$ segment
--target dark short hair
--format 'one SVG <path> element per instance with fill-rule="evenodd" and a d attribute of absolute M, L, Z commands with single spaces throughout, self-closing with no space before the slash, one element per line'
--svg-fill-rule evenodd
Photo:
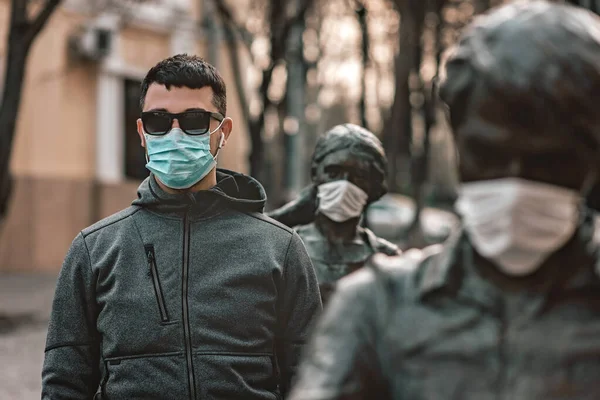
<path fill-rule="evenodd" d="M 357 125 L 347 123 L 347 124 L 338 125 L 323 134 L 318 138 L 312 158 L 311 175 L 314 180 L 319 165 L 328 155 L 341 150 L 347 150 L 356 157 L 368 159 L 371 167 L 379 179 L 373 184 L 373 193 L 369 193 L 369 201 L 373 202 L 377 200 L 387 193 L 388 188 L 387 183 L 387 159 L 381 142 L 373 133 L 366 129 Z"/>
<path fill-rule="evenodd" d="M 178 54 L 161 61 L 149 70 L 141 85 L 140 110 L 143 110 L 146 96 L 149 88 L 153 83 L 164 85 L 169 91 L 171 86 L 178 87 L 185 87 L 193 89 L 200 89 L 206 87 L 211 87 L 213 92 L 213 104 L 222 115 L 226 115 L 226 86 L 224 80 L 216 69 L 210 64 L 200 57 L 194 55 Z"/>
<path fill-rule="evenodd" d="M 476 19 L 464 32 L 447 61 L 445 70 L 446 76 L 440 87 L 440 96 L 449 107 L 450 122 L 455 133 L 475 119 L 490 121 L 497 125 L 525 135 L 569 135 L 596 149 L 600 148 L 600 113 L 598 109 L 598 97 L 600 93 L 600 17 L 582 8 L 543 1 L 525 3 L 519 2 L 500 7 Z"/>

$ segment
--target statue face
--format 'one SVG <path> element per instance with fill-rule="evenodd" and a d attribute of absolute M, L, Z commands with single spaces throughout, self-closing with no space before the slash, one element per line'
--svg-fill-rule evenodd
<path fill-rule="evenodd" d="M 318 185 L 332 181 L 345 179 L 357 186 L 368 194 L 372 193 L 371 188 L 378 181 L 371 178 L 372 170 L 369 158 L 365 156 L 361 157 L 360 154 L 352 153 L 348 150 L 340 150 L 329 154 L 322 160 L 317 169 L 314 179 L 314 183 Z"/>
<path fill-rule="evenodd" d="M 576 139 L 576 135 L 567 132 L 563 134 L 551 134 L 520 131 L 506 127 L 508 124 L 478 116 L 468 116 L 465 123 L 455 133 L 457 148 L 459 155 L 459 170 L 461 181 L 465 182 L 513 177 L 542 182 L 577 190 L 581 189 L 589 172 L 595 165 L 591 151 L 585 148 L 583 144 Z"/>

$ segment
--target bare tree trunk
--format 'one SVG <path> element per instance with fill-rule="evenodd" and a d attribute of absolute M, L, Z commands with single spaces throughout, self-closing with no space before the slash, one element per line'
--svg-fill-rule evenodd
<path fill-rule="evenodd" d="M 208 45 L 208 59 L 211 65 L 212 65 L 218 70 L 220 67 L 219 56 L 221 41 L 221 30 L 218 22 L 215 17 L 216 12 L 214 0 L 200 0 L 200 4 L 202 11 L 202 20 L 198 22 L 201 29 L 206 32 L 206 37 Z M 229 33 L 228 37 L 232 39 L 235 38 L 235 30 L 230 26 L 229 21 L 225 21 L 224 28 L 226 34 Z"/>
<path fill-rule="evenodd" d="M 369 51 L 370 47 L 367 17 L 367 10 L 365 5 L 362 1 L 357 1 L 357 9 L 356 11 L 360 27 L 361 27 L 362 45 L 361 51 L 362 55 L 362 79 L 361 86 L 362 84 L 361 96 L 359 106 L 359 112 L 362 126 L 368 129 L 368 123 L 366 115 L 367 114 L 366 109 L 366 74 L 369 64 Z"/>
<path fill-rule="evenodd" d="M 296 20 L 290 32 L 287 43 L 286 54 L 287 76 L 285 102 L 285 118 L 296 122 L 291 126 L 287 126 L 288 130 L 283 132 L 284 140 L 284 161 L 283 166 L 285 181 L 283 194 L 286 202 L 296 198 L 305 184 L 303 180 L 304 175 L 302 171 L 303 166 L 305 134 L 306 92 L 307 85 L 303 50 L 304 46 L 303 34 L 307 28 L 304 20 Z M 301 6 L 302 0 L 294 0 L 297 6 Z"/>
<path fill-rule="evenodd" d="M 286 17 L 286 3 L 281 1 L 273 0 L 270 3 L 269 16 L 271 51 L 271 64 L 262 72 L 262 81 L 258 90 L 263 109 L 257 118 L 248 118 L 248 129 L 252 148 L 249 156 L 250 174 L 260 180 L 264 174 L 265 156 L 265 150 L 262 135 L 265 122 L 265 112 L 273 105 L 268 96 L 268 91 L 275 66 L 285 58 L 287 40 L 294 25 L 305 18 L 307 12 L 315 0 L 301 0 L 299 6 L 291 17 Z M 235 26 L 232 16 L 231 12 L 223 0 L 215 0 L 215 5 L 225 23 L 229 23 L 231 27 Z M 239 34 L 240 27 L 236 26 Z"/>
<path fill-rule="evenodd" d="M 235 32 L 230 23 L 226 23 L 222 26 L 225 32 L 225 40 L 227 47 L 228 53 L 232 67 L 234 80 L 239 102 L 244 119 L 247 124 L 251 119 L 249 109 L 249 103 L 247 98 L 246 89 L 242 75 L 241 62 L 238 49 Z"/>
<path fill-rule="evenodd" d="M 434 90 L 433 81 L 428 85 L 421 81 L 421 85 L 420 89 L 424 97 L 424 103 L 421 111 L 424 118 L 424 127 L 422 149 L 420 153 L 413 155 L 412 163 L 413 169 L 411 174 L 413 191 L 413 197 L 415 201 L 415 211 L 414 218 L 409 229 L 409 243 L 411 247 L 423 247 L 427 245 L 421 220 L 421 215 L 424 208 L 424 190 L 429 175 L 430 145 L 430 137 L 432 128 L 435 124 L 437 103 Z M 438 18 L 435 30 L 435 50 L 436 72 L 435 77 L 437 78 L 440 68 L 442 49 L 442 31 L 443 25 L 442 10 L 447 0 L 432 0 L 431 5 Z M 422 34 L 426 9 L 424 8 L 418 11 L 417 17 L 419 22 L 418 27 L 418 31 Z M 420 69 L 421 59 L 420 46 L 417 46 L 419 49 L 415 56 L 416 62 L 414 67 L 418 70 Z"/>
<path fill-rule="evenodd" d="M 397 191 L 404 185 L 400 180 L 402 159 L 408 159 L 411 136 L 411 112 L 409 78 L 414 63 L 413 58 L 415 53 L 414 49 L 417 42 L 420 38 L 416 30 L 416 21 L 412 11 L 414 6 L 418 7 L 421 0 L 396 0 L 396 6 L 401 16 L 400 32 L 399 36 L 400 48 L 395 60 L 395 93 L 390 115 L 385 124 L 383 131 L 383 142 L 386 149 L 389 163 L 388 179 L 390 191 Z"/>
<path fill-rule="evenodd" d="M 422 39 L 427 3 L 426 1 L 414 2 L 410 10 L 413 12 L 415 37 L 412 46 L 412 52 L 413 70 L 417 76 L 419 84 L 417 90 L 423 94 L 424 102 L 420 109 L 418 110 L 425 120 L 425 125 L 423 133 L 423 143 L 419 144 L 418 152 L 411 148 L 411 193 L 415 203 L 415 211 L 413 220 L 409 229 L 408 236 L 410 247 L 423 247 L 425 244 L 424 236 L 420 220 L 421 212 L 424 206 L 424 187 L 427 179 L 425 146 L 428 146 L 428 109 L 428 97 L 426 94 L 425 85 L 419 73 L 421 67 L 423 56 Z"/>
<path fill-rule="evenodd" d="M 295 21 L 286 21 L 286 2 L 273 0 L 270 2 L 269 15 L 271 62 L 269 67 L 263 70 L 262 81 L 259 90 L 263 110 L 257 118 L 251 121 L 249 126 L 252 148 L 249 159 L 251 175 L 261 179 L 265 173 L 264 168 L 266 154 L 262 137 L 265 121 L 265 115 L 268 109 L 274 105 L 269 98 L 268 93 L 274 70 L 277 65 L 285 56 L 287 43 L 289 34 Z"/>
<path fill-rule="evenodd" d="M 233 72 L 234 80 L 243 117 L 247 127 L 248 127 L 252 145 L 256 155 L 258 157 L 257 164 L 250 167 L 251 175 L 259 179 L 267 191 L 272 187 L 273 183 L 270 174 L 264 169 L 266 154 L 262 137 L 262 131 L 264 123 L 264 112 L 260 115 L 258 120 L 253 120 L 249 111 L 249 102 L 247 96 L 246 89 L 242 75 L 242 62 L 240 58 L 235 32 L 230 23 L 224 23 L 225 40 Z"/>
<path fill-rule="evenodd" d="M 13 143 L 22 94 L 22 88 L 25 77 L 27 61 L 32 43 L 43 28 L 51 15 L 59 4 L 61 0 L 48 0 L 33 19 L 28 19 L 28 0 L 11 0 L 11 7 L 10 24 L 8 38 L 8 49 L 6 63 L 6 72 L 4 78 L 4 90 L 0 106 L 0 224 L 6 217 L 12 189 L 12 177 L 10 173 L 10 162 Z"/>

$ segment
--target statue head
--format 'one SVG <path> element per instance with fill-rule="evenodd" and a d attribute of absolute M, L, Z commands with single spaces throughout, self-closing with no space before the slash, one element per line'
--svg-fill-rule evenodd
<path fill-rule="evenodd" d="M 387 161 L 383 147 L 379 139 L 372 133 L 366 129 L 353 124 L 345 124 L 336 126 L 319 137 L 312 159 L 311 175 L 313 183 L 317 185 L 337 180 L 345 179 L 362 189 L 368 196 L 368 203 L 374 202 L 383 196 L 387 191 Z"/>
<path fill-rule="evenodd" d="M 590 172 L 598 169 L 598 151 L 600 147 L 600 113 L 598 109 L 598 99 L 600 95 L 600 18 L 585 9 L 542 1 L 519 2 L 506 5 L 478 18 L 464 32 L 447 60 L 440 95 L 447 105 L 459 155 L 459 172 L 461 181 L 466 182 L 511 177 L 517 177 L 579 190 L 591 184 Z"/>

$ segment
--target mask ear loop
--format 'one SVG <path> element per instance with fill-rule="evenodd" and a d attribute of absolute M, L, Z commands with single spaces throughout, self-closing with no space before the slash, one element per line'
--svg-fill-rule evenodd
<path fill-rule="evenodd" d="M 224 141 L 225 137 L 224 133 L 221 133 L 221 138 L 216 152 L 214 156 L 214 160 L 217 161 L 218 155 L 220 151 L 223 146 Z"/>
<path fill-rule="evenodd" d="M 216 162 L 217 160 L 217 158 L 220 151 L 223 146 L 225 138 L 225 136 L 223 132 L 221 132 L 221 136 L 217 150 L 214 156 L 213 157 Z M 228 117 L 224 119 L 223 120 L 216 129 L 209 133 L 209 135 L 211 135 L 219 130 L 222 126 L 226 119 L 227 121 Z"/>
<path fill-rule="evenodd" d="M 145 130 L 143 130 L 145 146 L 143 146 L 144 148 L 144 152 L 146 163 L 147 164 L 149 163 L 149 159 L 147 145 L 147 139 Z"/>

